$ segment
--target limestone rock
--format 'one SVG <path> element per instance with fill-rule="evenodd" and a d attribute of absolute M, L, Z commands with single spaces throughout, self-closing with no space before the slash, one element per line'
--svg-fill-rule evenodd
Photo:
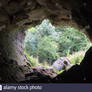
<path fill-rule="evenodd" d="M 65 57 L 61 57 L 55 61 L 52 66 L 54 70 L 55 69 L 59 71 L 62 70 L 64 70 L 69 66 L 71 65 L 69 60 Z"/>

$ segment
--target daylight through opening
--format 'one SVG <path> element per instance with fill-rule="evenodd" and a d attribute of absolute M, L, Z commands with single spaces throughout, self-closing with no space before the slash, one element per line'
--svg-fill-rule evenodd
<path fill-rule="evenodd" d="M 44 20 L 41 24 L 36 26 L 37 27 L 32 27 L 27 30 L 26 33 L 25 42 L 24 40 L 25 48 L 25 52 L 26 56 L 29 61 L 31 65 L 31 66 L 36 67 L 41 67 L 54 69 L 57 73 L 60 73 L 68 67 L 69 67 L 74 64 L 80 64 L 85 54 L 85 53 L 91 45 L 91 43 L 85 35 L 75 28 L 74 28 L 70 26 L 62 26 L 56 27 L 51 24 L 49 20 Z"/>

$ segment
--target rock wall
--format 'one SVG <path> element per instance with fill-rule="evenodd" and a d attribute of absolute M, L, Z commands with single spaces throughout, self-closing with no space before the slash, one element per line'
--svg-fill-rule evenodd
<path fill-rule="evenodd" d="M 48 18 L 52 23 L 52 24 L 57 26 L 63 25 L 67 25 L 75 27 L 80 29 L 80 31 L 84 32 L 90 39 L 91 41 L 92 37 L 92 22 L 91 24 L 92 18 L 92 13 L 91 9 L 92 5 L 92 1 L 90 0 L 76 0 L 78 1 L 72 0 L 0 0 L 0 67 L 0 78 L 2 82 L 17 82 L 25 80 L 25 72 L 29 72 L 31 67 L 26 58 L 24 54 L 24 49 L 23 42 L 25 34 L 24 35 L 24 30 L 25 30 L 31 26 L 34 26 L 40 24 L 42 20 Z M 3 75 L 2 73 L 3 71 Z"/>

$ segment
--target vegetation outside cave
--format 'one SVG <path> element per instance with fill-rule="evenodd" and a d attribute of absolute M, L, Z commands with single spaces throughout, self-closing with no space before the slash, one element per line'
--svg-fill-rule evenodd
<path fill-rule="evenodd" d="M 73 64 L 79 64 L 82 60 L 86 51 L 91 45 L 90 41 L 88 39 L 84 34 L 80 32 L 76 29 L 72 27 L 68 26 L 58 27 L 53 26 L 50 22 L 49 20 L 44 20 L 41 24 L 35 27 L 30 28 L 26 31 L 25 44 L 25 52 L 26 56 L 30 62 L 31 65 L 37 67 L 41 67 L 50 68 L 52 66 L 53 62 L 57 60 L 59 57 L 63 57 L 63 56 L 68 58 L 72 65 Z M 62 71 L 55 71 L 59 73 Z"/>

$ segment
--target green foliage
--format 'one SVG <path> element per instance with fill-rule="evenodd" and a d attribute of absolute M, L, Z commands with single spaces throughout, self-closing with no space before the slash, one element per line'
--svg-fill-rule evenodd
<path fill-rule="evenodd" d="M 35 33 L 37 37 L 42 38 L 44 36 L 50 37 L 54 40 L 58 40 L 59 36 L 61 33 L 62 32 L 56 32 L 54 25 L 53 27 L 49 20 L 45 20 L 40 24 L 42 25 L 36 26 L 36 33 Z"/>
<path fill-rule="evenodd" d="M 71 53 L 76 52 L 82 50 L 87 50 L 89 47 L 90 46 L 92 45 L 90 43 L 84 34 L 78 31 L 78 30 L 71 27 L 64 27 L 60 29 L 59 27 L 59 29 L 62 33 L 60 37 L 58 43 L 59 41 L 59 49 L 61 52 L 60 56 L 65 56 L 69 54 L 73 54 Z"/>
<path fill-rule="evenodd" d="M 26 34 L 25 43 L 24 41 L 25 45 L 25 48 L 26 52 L 30 55 L 38 55 L 36 54 L 37 48 L 37 43 L 38 43 L 36 35 L 35 36 L 34 32 L 27 31 Z"/>
<path fill-rule="evenodd" d="M 71 55 L 67 56 L 67 57 L 70 61 L 72 64 L 80 64 L 80 63 L 83 59 L 86 51 L 78 51 L 80 52 L 76 52 Z"/>
<path fill-rule="evenodd" d="M 58 58 L 62 56 L 69 56 L 70 62 L 71 60 L 73 64 L 78 63 L 82 60 L 83 56 L 81 55 L 78 56 L 77 54 L 74 56 L 72 55 L 71 59 L 69 55 L 75 53 L 73 52 L 77 52 L 81 50 L 87 50 L 91 45 L 91 44 L 83 33 L 80 33 L 77 29 L 70 27 L 56 27 L 52 26 L 52 25 L 49 20 L 44 20 L 42 23 L 34 28 L 34 27 L 31 28 L 26 31 L 25 45 L 25 49 L 26 55 L 27 56 L 29 60 L 32 65 L 32 66 L 36 66 L 37 62 L 39 61 L 40 63 L 44 63 L 44 61 L 48 62 L 49 65 L 51 65 L 53 61 L 54 61 Z M 46 64 L 45 66 L 47 67 Z M 39 58 L 36 58 L 37 57 Z"/>
<path fill-rule="evenodd" d="M 60 74 L 65 70 L 61 70 L 59 71 L 54 69 L 54 72 L 58 73 L 56 74 Z"/>
<path fill-rule="evenodd" d="M 39 60 L 41 63 L 44 59 L 45 60 L 51 64 L 52 61 L 56 60 L 57 56 L 58 58 L 58 52 L 57 54 L 58 49 L 58 45 L 56 41 L 57 40 L 58 40 L 60 32 L 56 32 L 55 29 L 55 27 L 51 25 L 51 24 L 48 20 L 44 20 L 41 25 L 40 25 L 35 28 L 33 28 L 27 31 L 26 34 L 27 35 L 25 41 L 25 49 L 28 54 L 29 52 L 30 57 L 31 55 L 36 56 L 40 57 L 39 58 Z"/>
<path fill-rule="evenodd" d="M 30 62 L 31 66 L 38 66 L 39 63 L 37 59 L 35 57 L 34 59 L 32 55 L 31 57 L 28 53 L 25 52 L 25 54 L 27 58 Z"/>
<path fill-rule="evenodd" d="M 45 36 L 43 38 L 39 39 L 38 47 L 37 51 L 38 49 L 37 54 L 38 52 L 40 62 L 44 60 L 48 61 L 50 63 L 58 57 L 58 52 L 57 54 L 58 48 L 58 44 L 49 37 Z"/>

